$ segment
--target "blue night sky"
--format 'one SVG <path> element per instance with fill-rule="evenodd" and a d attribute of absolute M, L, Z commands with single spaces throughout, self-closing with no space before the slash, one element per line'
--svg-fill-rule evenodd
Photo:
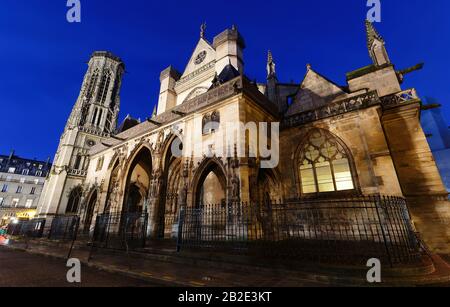
<path fill-rule="evenodd" d="M 53 157 L 66 121 L 78 95 L 89 57 L 94 50 L 108 50 L 123 58 L 127 68 L 121 92 L 121 120 L 128 114 L 144 119 L 150 115 L 158 98 L 160 71 L 171 64 L 182 72 L 199 37 L 199 26 L 204 21 L 208 23 L 207 38 L 211 41 L 216 34 L 233 24 L 237 25 L 247 44 L 244 57 L 246 73 L 252 79 L 265 80 L 265 68 L 268 48 L 274 52 L 279 80 L 300 82 L 305 73 L 307 63 L 311 63 L 314 69 L 340 84 L 345 85 L 345 73 L 369 64 L 364 27 L 367 9 L 365 0 L 281 1 L 247 1 L 227 0 L 205 1 L 82 0 L 82 23 L 73 25 L 66 21 L 66 0 L 2 0 L 0 11 L 0 57 L 2 61 L 2 76 L 0 81 L 1 132 L 0 153 L 7 154 L 14 148 L 19 156 L 42 159 Z M 382 23 L 375 25 L 386 40 L 389 55 L 399 70 L 422 62 L 426 64 L 424 70 L 408 75 L 403 88 L 416 87 L 421 97 L 433 97 L 444 106 L 444 114 L 450 119 L 450 80 L 448 76 L 450 65 L 450 0 L 382 0 Z"/>

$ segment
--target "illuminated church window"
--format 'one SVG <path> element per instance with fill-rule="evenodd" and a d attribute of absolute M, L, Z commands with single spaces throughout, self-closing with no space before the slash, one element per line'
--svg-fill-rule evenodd
<path fill-rule="evenodd" d="M 308 140 L 302 148 L 300 160 L 299 171 L 301 186 L 301 190 L 302 194 L 306 194 L 330 192 L 351 190 L 355 189 L 354 179 L 350 165 L 350 158 L 342 145 L 330 133 L 317 129 L 310 134 Z"/>

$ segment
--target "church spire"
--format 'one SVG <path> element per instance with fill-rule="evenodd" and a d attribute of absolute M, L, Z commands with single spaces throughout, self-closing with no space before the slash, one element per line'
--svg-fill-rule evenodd
<path fill-rule="evenodd" d="M 385 41 L 375 28 L 373 24 L 368 20 L 365 21 L 367 40 L 367 47 L 371 58 L 373 62 L 376 66 L 380 66 L 386 64 L 390 64 L 390 60 L 387 53 L 385 46 Z"/>
<path fill-rule="evenodd" d="M 272 52 L 269 49 L 268 53 L 267 68 L 267 77 L 268 79 L 272 78 L 276 78 L 276 65 L 273 58 Z"/>

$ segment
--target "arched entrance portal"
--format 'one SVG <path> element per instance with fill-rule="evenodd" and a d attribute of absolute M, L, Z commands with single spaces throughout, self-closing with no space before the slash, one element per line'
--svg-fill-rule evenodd
<path fill-rule="evenodd" d="M 193 193 L 193 208 L 199 209 L 200 215 L 195 214 L 190 217 L 190 229 L 189 233 L 190 239 L 197 241 L 207 241 L 212 239 L 210 234 L 214 234 L 215 239 L 221 237 L 225 238 L 227 233 L 228 210 L 223 210 L 227 205 L 226 201 L 227 181 L 225 173 L 218 163 L 212 159 L 203 163 L 200 167 L 194 179 Z"/>
<path fill-rule="evenodd" d="M 202 172 L 195 187 L 194 207 L 199 208 L 205 205 L 221 205 L 225 204 L 226 200 L 226 189 L 227 183 L 226 177 L 220 166 L 214 162 L 209 162 Z"/>
<path fill-rule="evenodd" d="M 178 144 L 180 144 L 179 152 L 183 150 L 182 145 L 178 138 L 174 138 L 168 145 L 163 163 L 164 169 L 161 193 L 159 200 L 159 208 L 158 212 L 159 216 L 157 234 L 159 239 L 169 239 L 176 236 L 175 232 L 177 228 L 179 208 L 179 194 L 182 187 L 182 178 L 181 174 L 182 170 L 182 160 L 179 154 L 174 153 L 172 150 Z"/>
<path fill-rule="evenodd" d="M 266 207 L 271 204 L 279 202 L 282 199 L 280 191 L 281 192 L 279 181 L 276 176 L 272 170 L 264 169 L 260 169 L 258 176 L 257 184 L 256 189 L 256 201 L 262 205 Z"/>
<path fill-rule="evenodd" d="M 143 213 L 145 209 L 144 207 L 144 203 L 148 196 L 152 175 L 152 163 L 150 150 L 144 146 L 136 156 L 130 166 L 127 178 L 126 184 L 124 201 L 122 209 L 122 213 Z"/>

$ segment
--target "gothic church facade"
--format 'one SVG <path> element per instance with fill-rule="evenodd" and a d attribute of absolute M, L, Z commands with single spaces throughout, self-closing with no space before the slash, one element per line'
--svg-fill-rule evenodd
<path fill-rule="evenodd" d="M 249 80 L 244 73 L 244 57 L 245 41 L 235 26 L 215 36 L 212 43 L 206 39 L 204 26 L 192 56 L 182 74 L 170 66 L 160 74 L 161 87 L 157 109 L 152 117 L 141 123 L 129 118 L 117 129 L 117 121 L 120 104 L 120 93 L 124 64 L 119 58 L 107 52 L 95 52 L 90 61 L 80 94 L 65 129 L 39 204 L 39 215 L 50 219 L 57 215 L 80 215 L 82 228 L 87 232 L 93 230 L 96 216 L 105 213 L 153 211 L 149 223 L 153 235 L 170 236 L 181 208 L 238 201 L 247 203 L 274 201 L 286 203 L 303 199 L 343 199 L 357 195 L 383 195 L 405 197 L 408 201 L 414 225 L 427 244 L 435 251 L 449 251 L 450 229 L 450 210 L 447 194 L 420 123 L 421 101 L 414 89 L 402 90 L 403 77 L 409 71 L 398 71 L 390 59 L 383 40 L 371 23 L 366 22 L 367 46 L 372 64 L 348 73 L 346 86 L 338 85 L 307 65 L 304 80 L 299 84 L 279 82 L 274 58 L 269 51 L 267 66 L 267 82 L 259 83 Z M 279 123 L 279 163 L 274 168 L 262 168 L 263 157 L 258 150 L 255 157 L 237 155 L 238 148 L 249 154 L 251 139 L 246 131 L 238 130 L 226 146 L 214 143 L 215 134 L 229 123 Z M 219 123 L 214 129 L 203 129 L 208 122 Z M 179 156 L 173 150 L 181 147 L 183 155 Z M 180 135 L 188 136 L 180 147 Z M 199 147 L 206 155 L 194 154 Z"/>

